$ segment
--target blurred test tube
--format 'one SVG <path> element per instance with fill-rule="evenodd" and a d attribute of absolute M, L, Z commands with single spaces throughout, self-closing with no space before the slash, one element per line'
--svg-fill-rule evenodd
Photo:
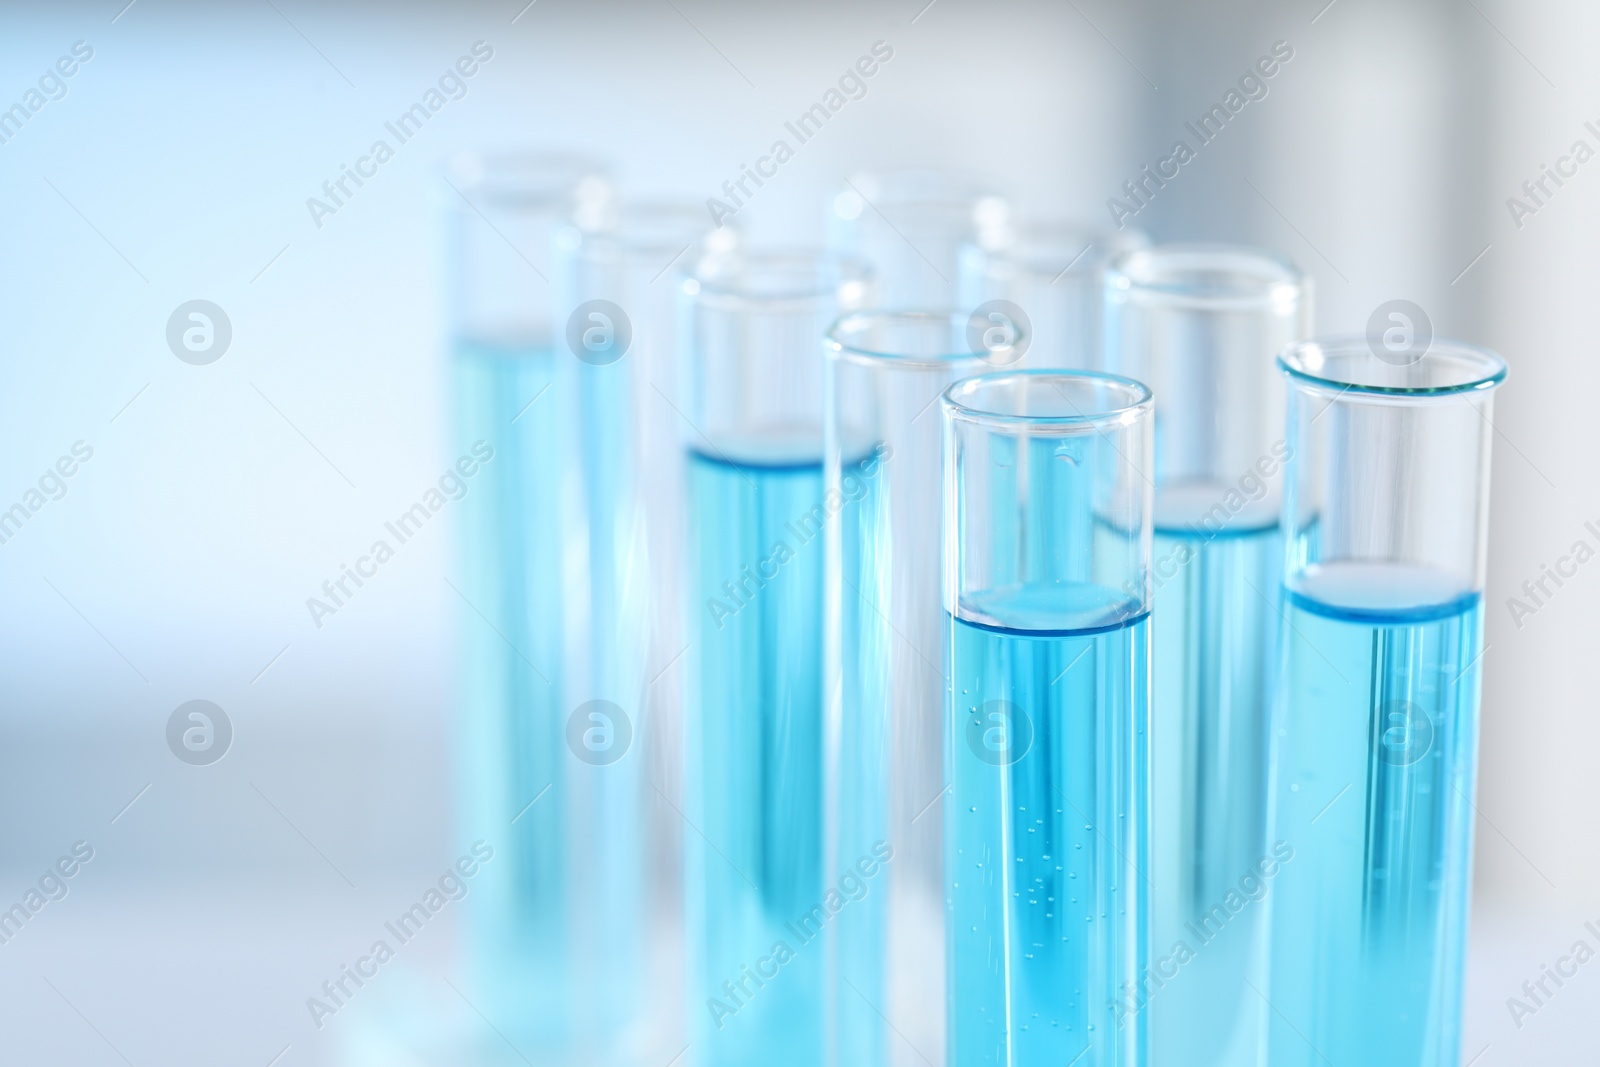
<path fill-rule="evenodd" d="M 1011 239 L 1010 210 L 1006 199 L 978 177 L 953 172 L 908 170 L 853 175 L 831 201 L 828 217 L 831 247 L 870 264 L 878 279 L 878 306 L 893 309 L 936 309 L 951 306 L 957 296 L 962 250 L 970 244 L 989 251 L 1004 247 Z"/>
<path fill-rule="evenodd" d="M 861 895 L 834 918 L 838 979 L 831 984 L 838 1049 L 830 1064 L 942 1063 L 944 950 L 942 839 L 943 751 L 943 613 L 940 600 L 941 441 L 937 397 L 956 380 L 1014 362 L 1028 338 L 1011 333 L 1009 345 L 991 352 L 975 344 L 987 330 L 972 325 L 966 312 L 865 311 L 842 317 L 828 333 L 827 489 L 840 508 L 829 537 L 829 676 L 838 682 L 830 715 L 829 790 L 833 844 L 830 869 L 849 879 L 845 896 Z"/>
<path fill-rule="evenodd" d="M 685 879 L 689 972 L 690 1059 L 706 1067 L 815 1067 L 824 1048 L 825 884 L 823 773 L 824 498 L 822 333 L 843 308 L 859 307 L 869 295 L 867 274 L 855 263 L 807 253 L 745 255 L 684 281 L 684 340 L 688 370 L 684 444 L 688 459 L 688 653 L 690 688 L 685 727 L 686 794 Z"/>
<path fill-rule="evenodd" d="M 574 222 L 557 233 L 558 396 L 573 422 L 571 461 L 563 484 L 564 556 L 567 563 L 566 699 L 570 862 L 573 1016 L 580 1062 L 615 1064 L 647 1063 L 676 1020 L 650 1017 L 649 975 L 672 970 L 672 920 L 679 902 L 675 891 L 679 857 L 667 844 L 681 840 L 678 759 L 682 621 L 678 597 L 684 469 L 678 442 L 682 417 L 675 409 L 675 287 L 685 270 L 707 270 L 734 245 L 732 228 L 714 229 L 699 205 L 628 204 L 596 230 Z"/>
<path fill-rule="evenodd" d="M 446 175 L 451 210 L 449 287 L 452 370 L 457 410 L 457 468 L 467 488 L 459 513 L 462 687 L 457 743 L 462 848 L 481 840 L 492 856 L 475 875 L 467 902 L 468 978 L 474 1002 L 521 1046 L 548 1054 L 565 1048 L 570 1038 L 572 921 L 568 874 L 569 758 L 563 690 L 563 534 L 559 508 L 567 456 L 562 400 L 554 396 L 558 356 L 552 287 L 554 234 L 565 225 L 601 218 L 609 193 L 599 165 L 581 158 L 535 154 L 497 157 L 465 156 L 454 161 Z"/>
<path fill-rule="evenodd" d="M 1091 370 L 1100 366 L 1102 301 L 1101 280 L 1105 267 L 1120 256 L 1147 246 L 1147 237 L 1139 230 L 1103 231 L 1069 223 L 1048 222 L 1022 226 L 1010 245 L 989 249 L 975 243 L 963 249 L 956 306 L 982 315 L 1007 314 L 1030 335 L 1028 367 Z"/>
<path fill-rule="evenodd" d="M 1250 1064 L 1262 1003 L 1246 983 L 1259 984 L 1264 908 L 1242 911 L 1222 928 L 1213 915 L 1266 855 L 1269 708 L 1278 659 L 1279 594 L 1283 544 L 1277 520 L 1285 456 L 1283 397 L 1273 361 L 1278 350 L 1304 336 L 1310 321 L 1310 284 L 1293 265 L 1268 252 L 1222 245 L 1167 245 L 1129 254 L 1110 267 L 1105 288 L 1108 368 L 1145 382 L 1155 392 L 1155 493 L 1152 616 L 1152 957 L 1148 999 L 1153 1065 Z M 1158 980 L 1171 977 L 1178 943 L 1194 950 L 1178 977 L 1155 990 Z"/>

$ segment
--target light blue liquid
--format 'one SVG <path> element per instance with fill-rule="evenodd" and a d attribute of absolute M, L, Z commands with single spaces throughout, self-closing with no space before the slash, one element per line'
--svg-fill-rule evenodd
<path fill-rule="evenodd" d="M 1413 601 L 1435 606 L 1352 610 L 1341 603 L 1402 603 L 1415 571 L 1342 575 L 1327 567 L 1313 597 L 1303 592 L 1287 592 L 1283 694 L 1275 724 L 1274 835 L 1295 850 L 1276 876 L 1271 891 L 1271 963 L 1266 1052 L 1273 1067 L 1360 1064 L 1366 1067 L 1454 1067 L 1459 1063 L 1462 984 L 1468 904 L 1479 699 L 1480 601 L 1477 593 Z"/>
<path fill-rule="evenodd" d="M 1128 603 L 1113 591 L 1082 583 L 1016 586 L 969 596 L 966 602 L 998 625 L 947 617 L 946 759 L 952 785 L 945 802 L 948 963 L 948 1067 L 1120 1067 L 1144 1063 L 1143 1014 L 1119 1009 L 1146 946 L 1142 870 L 1146 848 L 1148 674 L 1147 615 L 1127 617 Z"/>
<path fill-rule="evenodd" d="M 691 1058 L 703 1067 L 816 1067 L 822 1056 L 824 947 L 818 925 L 801 922 L 822 900 L 822 639 L 824 536 L 814 510 L 823 502 L 821 459 L 757 465 L 691 453 L 689 460 L 691 683 L 687 740 L 691 830 L 687 830 L 686 894 L 689 916 Z"/>
<path fill-rule="evenodd" d="M 1153 541 L 1151 815 L 1151 966 L 1160 968 L 1142 987 L 1150 1017 L 1152 1064 L 1203 1067 L 1252 1063 L 1262 1002 L 1246 983 L 1260 987 L 1261 948 L 1267 908 L 1255 902 L 1235 912 L 1221 926 L 1205 917 L 1259 879 L 1258 864 L 1267 853 L 1266 828 L 1269 714 L 1276 667 L 1283 542 L 1275 526 L 1216 534 L 1158 530 Z"/>
<path fill-rule="evenodd" d="M 455 508 L 460 535 L 463 690 L 458 749 L 462 833 L 466 842 L 482 838 L 496 851 L 494 861 L 483 865 L 467 903 L 472 970 L 483 1011 L 536 1048 L 551 1048 L 563 1041 L 568 1017 L 568 913 L 564 718 L 560 705 L 562 646 L 562 555 L 558 514 L 561 428 L 549 393 L 530 408 L 526 405 L 554 382 L 555 360 L 549 351 L 460 343 L 453 360 L 458 409 L 458 456 L 482 439 L 495 453 L 467 482 L 468 494 Z"/>

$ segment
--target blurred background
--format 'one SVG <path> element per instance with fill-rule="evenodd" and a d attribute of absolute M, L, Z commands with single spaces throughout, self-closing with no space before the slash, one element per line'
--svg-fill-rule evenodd
<path fill-rule="evenodd" d="M 1600 548 L 1599 422 L 1581 413 L 1600 380 L 1587 323 L 1600 277 L 1600 109 L 1600 9 L 1572 0 L 975 3 L 970 0 L 741 5 L 707 0 L 476 2 L 449 5 L 107 2 L 7 5 L 0 13 L 0 108 L 22 101 L 48 71 L 63 71 L 38 109 L 0 126 L 6 228 L 0 259 L 0 509 L 20 501 L 64 455 L 80 461 L 0 544 L 0 907 L 18 900 L 81 841 L 94 855 L 0 952 L 7 1058 L 13 1062 L 303 1064 L 431 1062 L 405 1037 L 428 1015 L 493 1047 L 497 1028 L 459 994 L 458 916 L 447 909 L 349 1014 L 314 1025 L 304 1003 L 457 857 L 451 735 L 460 603 L 451 526 L 431 523 L 337 614 L 313 623 L 305 603 L 452 462 L 443 311 L 445 160 L 463 149 L 532 146 L 608 156 L 623 194 L 704 202 L 879 39 L 895 59 L 737 215 L 751 244 L 821 244 L 825 207 L 848 173 L 897 167 L 954 167 L 986 174 L 1027 212 L 1109 225 L 1108 202 L 1279 41 L 1294 55 L 1253 101 L 1131 220 L 1156 238 L 1253 242 L 1284 252 L 1315 278 L 1318 332 L 1360 332 L 1378 304 L 1404 298 L 1425 308 L 1436 332 L 1498 349 L 1512 368 L 1496 407 L 1479 815 L 1465 1060 L 1481 1065 L 1588 1061 L 1600 971 L 1581 970 L 1533 1015 L 1514 1020 L 1505 1002 L 1600 922 L 1600 726 L 1592 712 L 1600 664 L 1588 649 L 1600 602 L 1600 565 L 1580 568 L 1530 615 L 1506 604 L 1581 540 Z M 494 57 L 333 214 L 315 218 L 306 205 L 477 41 Z M 174 759 L 165 730 L 175 707 L 194 699 L 223 707 L 234 732 L 225 760 L 201 768 Z M 217 304 L 232 326 L 224 358 L 201 367 L 175 359 L 166 332 L 174 308 L 197 298 Z M 683 1047 L 674 1008 L 658 1020 L 662 1067 Z"/>

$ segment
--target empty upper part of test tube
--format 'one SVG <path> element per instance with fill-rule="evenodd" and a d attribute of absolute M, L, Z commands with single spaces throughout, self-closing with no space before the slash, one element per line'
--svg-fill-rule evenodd
<path fill-rule="evenodd" d="M 1227 524 L 1237 531 L 1272 524 L 1277 518 L 1283 454 L 1283 399 L 1273 360 L 1280 350 L 1309 332 L 1311 306 L 1309 282 L 1290 262 L 1264 251 L 1225 245 L 1167 245 L 1130 253 L 1108 268 L 1105 287 L 1105 368 L 1147 383 L 1154 394 L 1156 407 L 1154 478 L 1157 486 L 1155 524 L 1158 529 L 1187 530 L 1203 524 Z M 1231 490 L 1239 495 L 1223 504 L 1225 517 L 1214 510 Z"/>
<path fill-rule="evenodd" d="M 821 461 L 824 404 L 821 338 L 838 314 L 864 306 L 872 298 L 872 272 L 857 260 L 817 251 L 748 251 L 725 257 L 683 281 L 686 413 L 685 445 L 716 459 L 766 464 Z"/>
<path fill-rule="evenodd" d="M 923 309 L 953 306 L 958 292 L 961 252 L 968 244 L 991 250 L 1005 246 L 1011 239 L 1011 213 L 1007 200 L 982 178 L 957 172 L 907 170 L 853 175 L 832 200 L 828 218 L 831 246 L 870 264 L 879 278 L 879 306 L 895 309 Z"/>
<path fill-rule="evenodd" d="M 1113 624 L 1148 610 L 1152 488 L 1149 474 L 1153 404 L 1150 391 L 1138 381 L 1102 373 L 1040 370 L 990 373 L 957 383 L 945 393 L 944 608 L 954 616 L 982 623 L 988 621 L 983 596 L 1024 586 L 1047 591 L 1040 614 L 1057 620 L 1050 628 Z"/>
<path fill-rule="evenodd" d="M 617 601 L 624 595 L 669 603 L 676 588 L 677 531 L 683 487 L 676 367 L 676 285 L 687 272 L 710 269 L 736 246 L 736 230 L 712 227 L 698 205 L 683 203 L 624 203 L 598 228 L 587 228 L 575 219 L 556 233 L 558 265 L 554 278 L 561 372 L 556 395 L 571 415 L 577 448 L 574 459 L 584 491 L 570 498 L 568 512 L 584 514 L 580 525 L 591 542 L 584 554 L 597 585 L 594 602 L 585 613 L 593 628 L 638 628 L 649 612 L 642 602 L 626 606 Z M 644 664 L 624 654 L 593 662 L 597 688 L 620 685 Z M 650 703 L 670 686 L 670 679 L 640 699 Z M 663 626 L 676 612 L 658 612 Z M 610 575 L 615 589 L 600 581 Z M 668 644 L 676 634 L 659 635 Z"/>
<path fill-rule="evenodd" d="M 574 218 L 558 236 L 558 248 L 582 253 L 575 256 L 581 272 L 572 279 L 578 290 L 575 295 L 585 299 L 605 295 L 600 289 L 625 287 L 638 292 L 671 292 L 683 275 L 713 271 L 716 259 L 731 252 L 738 246 L 738 232 L 731 223 L 713 228 L 701 206 L 690 202 L 617 200 L 609 210 L 590 213 L 588 218 Z"/>
<path fill-rule="evenodd" d="M 951 384 L 961 378 L 1008 366 L 1031 338 L 1008 333 L 995 347 L 984 347 L 982 336 L 975 336 L 966 311 L 894 311 L 872 310 L 843 315 L 829 330 L 824 343 L 830 361 L 830 427 L 837 427 L 840 453 L 847 456 L 883 440 L 905 440 L 915 451 L 907 457 L 913 464 L 930 463 L 936 483 L 938 466 L 938 421 L 916 418 Z"/>
<path fill-rule="evenodd" d="M 1343 337 L 1305 342 L 1286 351 L 1278 361 L 1288 384 L 1288 439 L 1292 450 L 1283 510 L 1286 533 L 1286 585 L 1315 599 L 1362 600 L 1347 607 L 1399 608 L 1446 603 L 1482 589 L 1484 580 L 1493 395 L 1507 373 L 1504 361 L 1491 351 L 1437 339 L 1398 353 L 1365 337 Z"/>
<path fill-rule="evenodd" d="M 942 453 L 937 401 L 955 382 L 1010 364 L 1012 348 L 1026 346 L 1027 335 L 1011 335 L 1011 346 L 987 350 L 975 343 L 965 311 L 892 311 L 870 310 L 842 316 L 828 332 L 828 455 L 830 467 L 846 473 L 867 455 L 875 456 L 873 479 L 877 529 L 863 529 L 861 537 L 879 537 L 871 552 L 893 558 L 895 569 L 873 585 L 889 598 L 890 622 L 925 656 L 938 659 L 938 538 L 930 533 L 940 519 Z"/>
<path fill-rule="evenodd" d="M 452 335 L 496 348 L 547 348 L 554 338 L 553 243 L 556 232 L 569 224 L 591 229 L 603 227 L 615 207 L 604 164 L 585 156 L 541 153 L 493 155 L 459 154 L 445 171 L 447 205 L 453 217 L 449 232 L 451 262 L 449 304 Z"/>
<path fill-rule="evenodd" d="M 990 302 L 1007 301 L 1012 307 L 998 306 L 1032 335 L 1025 364 L 1030 367 L 1093 370 L 1101 365 L 1102 276 L 1107 265 L 1148 245 L 1147 237 L 1139 230 L 1105 231 L 1069 222 L 1039 222 L 1018 227 L 1013 241 L 995 248 L 973 243 L 962 250 L 958 306 L 981 314 L 990 310 Z"/>
<path fill-rule="evenodd" d="M 615 323 L 580 316 L 579 328 L 566 339 L 568 348 L 576 346 L 582 362 L 603 367 L 629 356 L 642 384 L 654 383 L 670 400 L 676 397 L 674 364 L 676 291 L 685 276 L 716 271 L 718 262 L 737 248 L 738 232 L 731 226 L 711 227 L 701 206 L 689 203 L 621 201 L 600 220 L 573 218 L 556 232 L 555 241 L 561 264 L 552 277 L 559 326 L 571 330 L 570 315 L 585 303 L 603 300 L 616 304 L 609 317 L 623 319 Z M 606 338 L 620 347 L 595 347 Z M 591 324 L 598 329 L 584 333 Z"/>

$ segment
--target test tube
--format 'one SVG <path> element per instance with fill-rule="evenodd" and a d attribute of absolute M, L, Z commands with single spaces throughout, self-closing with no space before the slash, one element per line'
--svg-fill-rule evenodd
<path fill-rule="evenodd" d="M 1282 463 L 1290 451 L 1284 435 L 1282 385 L 1273 359 L 1284 346 L 1307 336 L 1310 310 L 1308 285 L 1293 265 L 1270 253 L 1232 246 L 1171 245 L 1130 253 L 1108 269 L 1105 286 L 1107 367 L 1149 384 L 1155 396 L 1152 664 L 1151 958 L 1140 978 L 1136 1009 L 1150 1012 L 1152 1063 L 1200 1066 L 1249 1063 L 1264 1005 L 1246 983 L 1258 985 L 1264 907 L 1229 908 L 1266 854 L 1267 736 L 1277 657 L 1282 539 L 1278 526 Z"/>
<path fill-rule="evenodd" d="M 829 576 L 828 677 L 838 679 L 835 707 L 830 708 L 829 785 L 833 846 L 830 870 L 847 880 L 847 905 L 835 919 L 840 980 L 829 986 L 836 999 L 837 1054 L 827 1063 L 879 1065 L 942 1060 L 944 946 L 941 808 L 938 802 L 944 788 L 942 639 L 938 526 L 942 488 L 938 397 L 956 380 L 1010 363 L 1027 338 L 1007 333 L 1004 345 L 991 350 L 970 329 L 966 313 L 863 311 L 841 318 L 828 333 L 826 497 L 839 502 L 829 541 Z"/>
<path fill-rule="evenodd" d="M 627 204 L 602 230 L 570 225 L 557 232 L 556 306 L 562 333 L 556 389 L 574 421 L 572 459 L 563 488 L 566 558 L 580 580 L 569 582 L 565 657 L 570 826 L 573 1021 L 579 1060 L 613 1064 L 641 1062 L 664 1027 L 648 1013 L 643 990 L 649 968 L 672 965 L 648 952 L 664 943 L 663 920 L 676 911 L 676 894 L 646 893 L 647 884 L 675 884 L 680 820 L 671 805 L 678 802 L 678 673 L 670 670 L 683 647 L 678 587 L 683 460 L 677 444 L 675 349 L 675 263 L 703 269 L 734 245 L 732 228 L 713 229 L 699 205 Z"/>
<path fill-rule="evenodd" d="M 685 866 L 690 977 L 691 1058 L 704 1067 L 744 1067 L 753 1063 L 815 1066 L 823 1056 L 825 926 L 830 915 L 824 871 L 823 746 L 824 527 L 822 335 L 840 311 L 859 307 L 869 296 L 869 275 L 856 263 L 808 253 L 743 255 L 685 280 L 688 395 L 684 418 L 688 473 L 689 700 L 685 734 L 688 804 Z"/>
<path fill-rule="evenodd" d="M 833 199 L 829 220 L 831 246 L 871 265 L 877 277 L 879 305 L 893 310 L 951 307 L 957 294 L 962 250 L 970 244 L 987 250 L 1002 247 L 1011 239 L 1009 203 L 982 178 L 954 172 L 907 170 L 854 175 Z"/>
<path fill-rule="evenodd" d="M 1146 247 L 1148 240 L 1139 230 L 1103 231 L 1068 223 L 1047 222 L 1022 227 L 1010 245 L 994 249 L 972 244 L 962 250 L 958 307 L 987 315 L 997 312 L 1008 313 L 1031 335 L 1029 367 L 1092 370 L 1101 366 L 1102 275 L 1107 266 L 1124 255 Z"/>
<path fill-rule="evenodd" d="M 470 982 L 474 1002 L 522 1046 L 542 1052 L 564 1048 L 570 1037 L 570 939 L 568 749 L 564 735 L 562 526 L 558 509 L 566 457 L 560 399 L 550 395 L 558 372 L 552 289 L 554 233 L 575 219 L 588 222 L 602 216 L 610 195 L 599 165 L 576 156 L 459 156 L 445 173 L 452 212 L 450 294 L 452 365 L 457 405 L 458 470 L 466 489 L 457 511 L 461 561 L 462 699 L 457 750 L 462 844 L 481 841 L 478 870 L 465 908 Z"/>
<path fill-rule="evenodd" d="M 947 1063 L 952 1067 L 1074 1063 L 1094 1067 L 1144 1064 L 1144 1015 L 1128 1009 L 1127 993 L 1145 949 L 1147 904 L 1143 875 L 1148 812 L 1148 583 L 1151 537 L 1151 393 L 1132 379 L 1093 373 L 1036 370 L 988 374 L 958 383 L 944 394 L 944 606 L 946 614 L 946 741 Z"/>
<path fill-rule="evenodd" d="M 1441 1067 L 1461 1063 L 1462 990 L 1472 850 L 1492 405 L 1507 368 L 1495 353 L 1437 339 L 1397 350 L 1359 338 L 1338 338 L 1295 345 L 1279 358 L 1288 385 L 1289 455 L 1283 513 L 1286 534 L 1284 663 L 1273 727 L 1272 864 L 1260 872 L 1270 887 L 1271 955 L 1265 1054 L 1274 1067 L 1355 1062 L 1380 1067 Z"/>

